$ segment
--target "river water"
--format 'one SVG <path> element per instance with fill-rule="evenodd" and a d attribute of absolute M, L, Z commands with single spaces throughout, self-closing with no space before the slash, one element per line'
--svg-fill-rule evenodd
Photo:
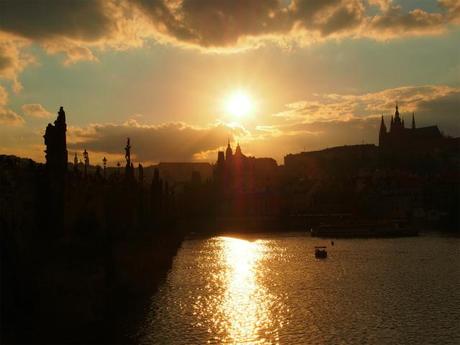
<path fill-rule="evenodd" d="M 460 239 L 426 234 L 418 237 L 393 239 L 362 239 L 336 240 L 333 247 L 329 241 L 298 233 L 283 234 L 259 234 L 252 237 L 238 237 L 224 236 L 186 240 L 179 251 L 166 280 L 152 298 L 150 310 L 139 331 L 140 344 L 382 344 L 460 344 Z M 328 258 L 324 260 L 314 259 L 314 245 L 328 245 Z"/>

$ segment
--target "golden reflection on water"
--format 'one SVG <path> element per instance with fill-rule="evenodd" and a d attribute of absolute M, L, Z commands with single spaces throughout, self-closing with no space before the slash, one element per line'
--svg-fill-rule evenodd
<path fill-rule="evenodd" d="M 219 307 L 222 320 L 225 326 L 226 339 L 220 339 L 225 342 L 238 343 L 247 342 L 256 343 L 261 341 L 261 329 L 270 329 L 270 321 L 269 304 L 271 299 L 269 294 L 260 282 L 261 267 L 260 262 L 264 255 L 265 251 L 265 247 L 262 241 L 256 241 L 252 242 L 240 239 L 225 237 L 221 237 L 221 264 L 224 269 L 221 274 L 221 280 L 225 287 Z"/>

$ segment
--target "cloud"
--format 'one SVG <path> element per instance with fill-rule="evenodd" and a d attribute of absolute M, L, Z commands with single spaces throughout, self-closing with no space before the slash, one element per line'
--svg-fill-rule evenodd
<path fill-rule="evenodd" d="M 0 32 L 41 44 L 50 53 L 64 52 L 67 56 L 65 62 L 70 63 L 84 59 L 96 61 L 94 49 L 122 49 L 141 46 L 145 40 L 150 39 L 205 49 L 249 47 L 256 46 L 268 40 L 284 44 L 288 41 L 303 44 L 332 37 L 357 37 L 368 36 L 378 39 L 409 35 L 438 33 L 446 30 L 449 23 L 458 23 L 460 9 L 457 0 L 439 0 L 439 12 L 431 13 L 418 8 L 406 13 L 400 7 L 387 0 L 295 0 L 289 1 L 273 0 L 106 0 L 81 1 L 77 0 L 51 0 L 24 2 L 13 0 L 5 0 L 0 3 Z M 377 3 L 378 13 L 372 16 L 368 9 Z"/>
<path fill-rule="evenodd" d="M 458 24 L 460 24 L 460 2 L 457 0 L 438 0 L 440 6 L 446 10 L 447 10 L 447 14 L 446 16 L 450 22 Z"/>
<path fill-rule="evenodd" d="M 399 103 L 401 109 L 409 112 L 418 111 L 425 104 L 430 104 L 434 102 L 441 102 L 446 98 L 460 99 L 460 88 L 453 87 L 442 85 L 428 85 L 424 86 L 407 86 L 383 90 L 378 92 L 359 94 L 314 94 L 311 99 L 292 103 L 286 105 L 287 110 L 274 115 L 285 120 L 298 121 L 305 123 L 309 123 L 321 121 L 347 121 L 353 119 L 371 116 L 379 116 L 383 114 L 388 115 L 394 109 L 395 101 Z M 449 113 L 452 114 L 455 112 L 455 108 L 450 104 Z"/>
<path fill-rule="evenodd" d="M 444 32 L 449 19 L 445 14 L 439 13 L 430 13 L 420 9 L 415 9 L 407 13 L 403 13 L 401 6 L 397 5 L 390 5 L 383 13 L 372 18 L 368 26 L 368 36 L 379 39 L 386 39 L 404 36 L 430 34 L 434 34 Z"/>
<path fill-rule="evenodd" d="M 3 88 L 0 84 L 0 106 L 3 106 L 7 104 L 8 100 L 8 94 L 4 87 Z"/>
<path fill-rule="evenodd" d="M 9 109 L 1 107 L 0 108 L 0 123 L 1 125 L 14 126 L 18 126 L 23 124 L 24 122 L 23 118 L 13 111 Z"/>
<path fill-rule="evenodd" d="M 42 40 L 53 39 L 59 37 L 66 37 L 86 41 L 93 41 L 106 35 L 112 24 L 110 18 L 107 16 L 103 1 L 92 1 L 70 0 L 63 1 L 57 0 L 47 0 L 45 1 L 3 1 L 1 6 L 2 14 L 1 26 L 2 30 L 16 35 L 35 40 Z"/>
<path fill-rule="evenodd" d="M 281 43 L 305 44 L 329 38 L 346 37 L 370 37 L 378 40 L 424 34 L 436 34 L 446 31 L 449 24 L 458 24 L 459 10 L 457 0 L 440 0 L 438 12 L 428 12 L 420 8 L 416 8 L 408 12 L 404 12 L 401 7 L 390 0 L 293 0 L 289 2 L 278 0 L 255 0 L 250 2 L 242 0 L 198 0 L 166 1 L 132 0 L 130 4 L 139 10 L 142 16 L 146 17 L 156 32 L 178 43 L 205 48 L 228 48 L 257 46 L 266 41 L 273 41 Z M 370 7 L 377 4 L 377 13 L 371 14 Z"/>
<path fill-rule="evenodd" d="M 265 123 L 260 123 L 254 128 L 248 129 L 240 139 L 243 143 L 243 148 L 255 155 L 268 155 L 274 157 L 280 162 L 286 153 L 293 153 L 305 150 L 316 150 L 334 146 L 358 144 L 363 143 L 377 143 L 381 115 L 383 114 L 388 128 L 390 116 L 394 114 L 395 101 L 399 103 L 399 111 L 409 126 L 413 111 L 415 114 L 417 127 L 436 125 L 447 135 L 456 137 L 460 135 L 460 88 L 451 87 L 443 85 L 426 85 L 424 86 L 408 86 L 382 90 L 377 92 L 358 94 L 314 94 L 308 99 L 288 104 L 285 111 L 273 115 L 265 119 Z"/>
<path fill-rule="evenodd" d="M 12 110 L 7 108 L 6 106 L 8 102 L 8 94 L 4 88 L 0 85 L 0 125 L 14 126 L 18 126 L 23 124 L 24 122 L 23 118 Z"/>
<path fill-rule="evenodd" d="M 21 108 L 24 114 L 28 116 L 39 118 L 47 118 L 51 116 L 51 113 L 44 108 L 41 104 L 23 104 Z"/>
<path fill-rule="evenodd" d="M 78 150 L 85 148 L 90 151 L 122 155 L 127 136 L 131 138 L 131 143 L 135 160 L 143 162 L 174 161 L 188 161 L 196 159 L 203 152 L 217 149 L 223 146 L 227 139 L 243 132 L 241 128 L 233 128 L 220 124 L 207 127 L 195 127 L 182 123 L 168 123 L 156 126 L 139 124 L 136 120 L 132 119 L 123 124 L 94 124 L 84 128 L 74 127 L 69 127 L 69 149 Z"/>
<path fill-rule="evenodd" d="M 0 31 L 0 79 L 12 81 L 14 91 L 18 92 L 23 88 L 19 81 L 18 76 L 27 66 L 34 63 L 35 59 L 30 54 L 24 53 L 22 49 L 28 45 L 27 41 L 10 36 L 4 35 Z"/>
<path fill-rule="evenodd" d="M 37 161 L 44 161 L 43 130 L 32 129 L 27 126 L 6 126 L 2 125 L 0 128 L 0 138 L 2 139 L 0 143 L 0 154 L 9 154 L 31 158 Z"/>
<path fill-rule="evenodd" d="M 224 0 L 220 1 L 206 0 L 195 1 L 191 0 L 175 1 L 158 1 L 139 0 L 131 2 L 137 6 L 159 32 L 180 42 L 187 43 L 203 47 L 225 47 L 237 45 L 241 39 L 251 36 L 267 35 L 284 31 L 289 31 L 291 24 L 288 19 L 288 8 L 277 0 L 254 1 L 234 0 Z"/>
<path fill-rule="evenodd" d="M 133 17 L 128 5 L 128 0 L 95 0 L 91 1 L 69 0 L 64 1 L 56 0 L 30 1 L 25 2 L 12 0 L 0 1 L 0 43 L 8 43 L 17 49 L 32 43 L 38 43 L 49 54 L 65 53 L 64 63 L 68 65 L 82 60 L 97 61 L 94 50 L 113 49 L 141 46 L 145 29 L 139 25 L 140 21 Z M 22 45 L 17 44 L 22 41 Z"/>
<path fill-rule="evenodd" d="M 438 12 L 430 12 L 417 8 L 407 12 L 390 0 L 218 0 L 94 0 L 90 1 L 72 0 L 52 0 L 32 1 L 2 0 L 0 4 L 0 78 L 11 81 L 16 92 L 22 90 L 18 76 L 29 65 L 35 63 L 35 58 L 24 49 L 32 44 L 39 44 L 48 54 L 64 54 L 63 64 L 69 65 L 82 61 L 98 62 L 98 54 L 106 50 L 123 50 L 142 46 L 147 42 L 153 41 L 215 52 L 231 52 L 252 48 L 271 43 L 290 48 L 331 39 L 368 37 L 377 40 L 386 40 L 410 36 L 439 34 L 460 23 L 460 6 L 458 0 L 439 0 Z"/>

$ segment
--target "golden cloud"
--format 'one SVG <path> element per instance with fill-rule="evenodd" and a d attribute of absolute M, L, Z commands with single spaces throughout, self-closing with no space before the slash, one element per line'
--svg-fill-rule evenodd
<path fill-rule="evenodd" d="M 188 125 L 184 123 L 167 123 L 159 125 L 150 125 L 142 124 L 133 118 L 122 124 L 93 124 L 86 127 L 69 127 L 68 134 L 69 149 L 78 150 L 85 148 L 94 152 L 103 152 L 113 154 L 122 152 L 128 136 L 132 139 L 133 152 L 135 159 L 142 162 L 175 161 L 184 161 L 195 160 L 205 151 L 215 150 L 225 144 L 226 139 L 241 134 L 241 128 L 234 128 L 221 124 L 212 125 L 207 127 L 197 127 Z"/>
<path fill-rule="evenodd" d="M 47 118 L 51 116 L 51 113 L 44 108 L 41 104 L 23 104 L 21 108 L 24 114 L 28 116 L 39 118 Z"/>
<path fill-rule="evenodd" d="M 0 125 L 15 126 L 19 126 L 23 124 L 24 122 L 23 118 L 12 110 L 7 108 L 6 106 L 8 101 L 8 94 L 4 88 L 0 85 Z"/>
<path fill-rule="evenodd" d="M 396 102 L 407 112 L 417 111 L 421 105 L 436 101 L 441 99 L 456 98 L 460 100 L 460 88 L 457 88 L 444 85 L 428 85 L 424 86 L 406 86 L 384 90 L 378 92 L 359 94 L 314 94 L 312 99 L 291 103 L 286 105 L 287 110 L 281 112 L 274 115 L 274 116 L 285 120 L 298 121 L 305 123 L 311 123 L 321 121 L 347 121 L 353 119 L 371 116 L 375 117 L 384 114 L 389 114 L 394 108 Z"/>
<path fill-rule="evenodd" d="M 387 0 L 293 0 L 289 2 L 278 0 L 199 0 L 97 0 L 91 1 L 69 0 L 65 1 L 51 0 L 24 3 L 12 0 L 2 1 L 0 28 L 2 34 L 41 44 L 50 53 L 66 53 L 66 64 L 81 60 L 97 60 L 94 50 L 115 49 L 124 49 L 141 46 L 145 40 L 153 40 L 214 51 L 232 51 L 260 45 L 267 41 L 274 41 L 283 45 L 289 42 L 296 44 L 306 44 L 331 37 L 371 37 L 377 39 L 385 39 L 410 35 L 439 33 L 447 30 L 448 24 L 458 24 L 460 9 L 457 0 L 439 0 L 440 11 L 431 13 L 418 8 L 405 14 L 400 7 Z M 379 10 L 377 14 L 370 16 L 368 9 L 376 4 Z"/>

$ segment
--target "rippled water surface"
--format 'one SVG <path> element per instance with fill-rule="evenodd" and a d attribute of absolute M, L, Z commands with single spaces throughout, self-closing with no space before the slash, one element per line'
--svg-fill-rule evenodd
<path fill-rule="evenodd" d="M 327 241 L 298 234 L 268 235 L 241 238 L 231 237 L 218 237 L 186 240 L 178 253 L 167 279 L 152 300 L 151 310 L 141 329 L 140 343 L 145 344 L 219 344 L 223 343 L 252 344 L 460 344 L 460 239 L 425 235 L 414 238 L 388 239 L 336 240 L 334 247 Z M 313 246 L 327 244 L 329 257 L 325 260 L 314 259 Z"/>

